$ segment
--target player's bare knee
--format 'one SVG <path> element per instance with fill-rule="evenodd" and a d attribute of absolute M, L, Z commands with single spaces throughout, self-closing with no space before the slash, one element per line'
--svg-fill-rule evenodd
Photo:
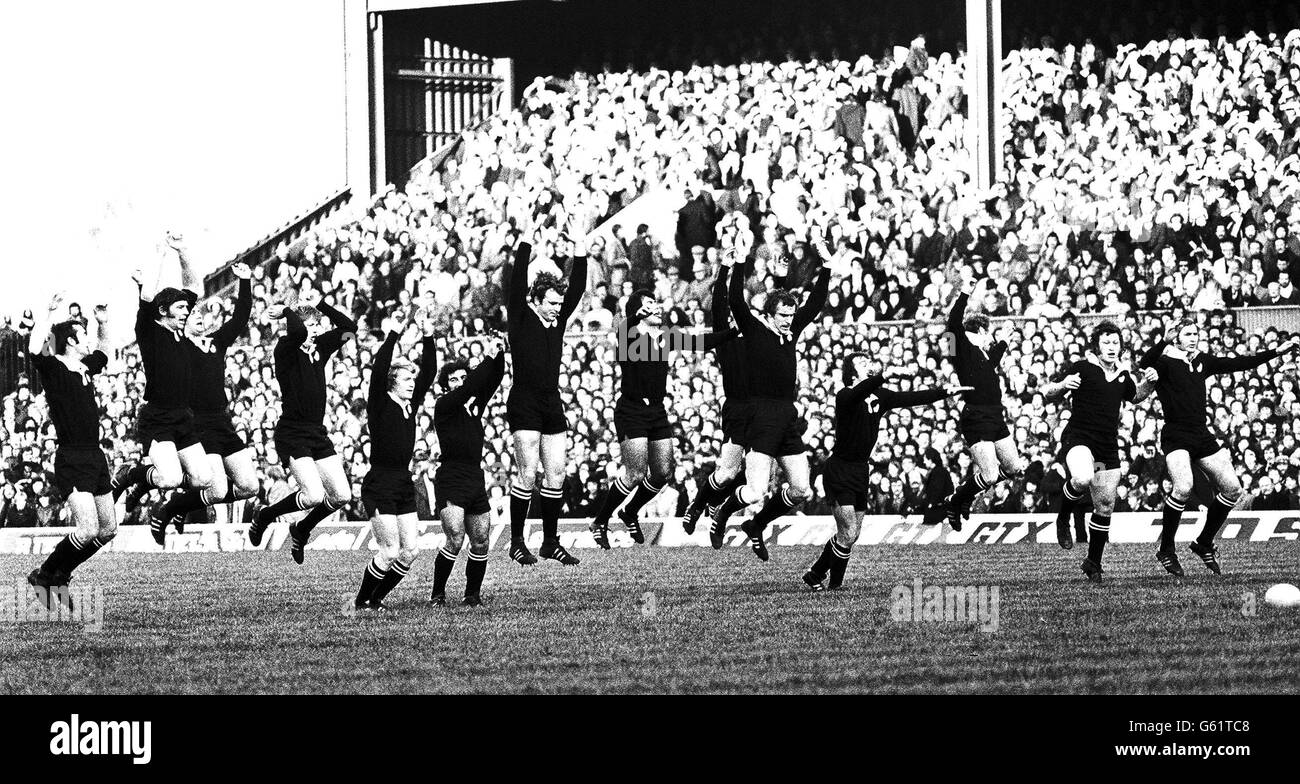
<path fill-rule="evenodd" d="M 1223 500 L 1235 506 L 1242 493 L 1242 487 L 1237 479 L 1234 477 L 1222 484 L 1219 489 L 1218 494 L 1222 496 Z"/>
<path fill-rule="evenodd" d="M 1087 469 L 1074 472 L 1071 478 L 1071 483 L 1077 488 L 1081 489 L 1089 487 L 1093 482 L 1095 474 L 1092 468 Z"/>
<path fill-rule="evenodd" d="M 397 560 L 407 566 L 413 564 L 420 552 L 418 547 L 413 546 L 398 549 Z"/>
<path fill-rule="evenodd" d="M 630 468 L 625 470 L 624 475 L 624 481 L 628 488 L 633 488 L 645 480 L 648 472 L 645 468 L 635 469 Z"/>
<path fill-rule="evenodd" d="M 791 486 L 787 492 L 789 499 L 796 504 L 801 503 L 811 497 L 811 490 L 806 486 L 801 487 L 795 486 Z"/>
<path fill-rule="evenodd" d="M 337 508 L 346 505 L 352 501 L 352 494 L 350 489 L 345 487 L 339 489 L 326 491 L 325 498 L 329 505 Z"/>
<path fill-rule="evenodd" d="M 1110 516 L 1114 514 L 1115 498 L 1100 498 L 1093 500 L 1094 513 L 1103 516 Z"/>
<path fill-rule="evenodd" d="M 465 534 L 457 532 L 448 532 L 445 539 L 444 547 L 450 554 L 458 554 L 463 546 Z"/>
<path fill-rule="evenodd" d="M 470 550 L 473 555 L 484 556 L 488 554 L 489 548 L 489 542 L 488 538 L 485 534 L 481 539 L 471 536 Z"/>
<path fill-rule="evenodd" d="M 233 496 L 235 500 L 244 500 L 255 497 L 259 491 L 259 486 L 256 480 L 247 480 L 245 481 L 237 481 L 234 486 L 233 491 Z"/>
<path fill-rule="evenodd" d="M 1174 498 L 1182 500 L 1186 500 L 1191 494 L 1193 487 L 1193 483 L 1190 478 L 1185 480 L 1181 479 L 1177 479 L 1172 482 L 1172 486 L 1171 493 Z"/>
<path fill-rule="evenodd" d="M 179 487 L 184 479 L 183 471 L 178 467 L 174 468 L 166 468 L 154 466 L 152 470 L 151 480 L 156 488 L 165 490 Z"/>
<path fill-rule="evenodd" d="M 322 503 L 325 499 L 324 491 L 312 488 L 303 488 L 298 491 L 298 503 L 303 508 L 313 507 Z"/>
<path fill-rule="evenodd" d="M 400 551 L 398 546 L 394 544 L 393 545 L 381 544 L 378 551 L 378 557 L 385 565 L 389 565 L 397 559 Z"/>

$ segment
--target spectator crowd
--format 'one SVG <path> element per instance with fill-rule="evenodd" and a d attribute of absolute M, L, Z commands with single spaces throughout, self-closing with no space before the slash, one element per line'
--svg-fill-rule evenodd
<path fill-rule="evenodd" d="M 1169 36 L 1143 44 L 1028 46 L 1010 52 L 1003 63 L 1003 177 L 991 190 L 975 187 L 965 141 L 964 55 L 929 54 L 924 37 L 854 61 L 812 59 L 592 73 L 535 81 L 517 109 L 466 132 L 457 153 L 439 171 L 355 206 L 255 271 L 252 334 L 229 353 L 233 410 L 265 470 L 263 493 L 274 499 L 289 489 L 269 434 L 280 405 L 269 352 L 282 326 L 265 313 L 284 292 L 313 286 L 363 324 L 362 334 L 333 361 L 331 423 L 339 452 L 356 484 L 368 468 L 363 387 L 383 316 L 433 313 L 441 325 L 443 357 L 481 358 L 480 336 L 502 328 L 505 274 L 517 243 L 532 240 L 538 267 L 563 266 L 569 239 L 595 233 L 584 303 L 574 321 L 561 381 L 572 432 L 566 515 L 589 516 L 605 478 L 616 472 L 618 448 L 611 426 L 618 385 L 611 331 L 632 291 L 649 288 L 669 306 L 670 324 L 701 327 L 708 323 L 709 293 L 723 246 L 741 250 L 748 296 L 757 307 L 780 282 L 805 287 L 822 265 L 834 274 L 827 308 L 805 344 L 802 399 L 815 472 L 829 452 L 839 358 L 853 346 L 909 371 L 914 385 L 941 384 L 950 376 L 937 327 L 966 275 L 988 276 L 995 288 L 978 307 L 1015 329 L 1003 367 L 1014 436 L 1033 465 L 1023 481 L 1004 484 L 980 502 L 997 511 L 1048 510 L 1061 490 L 1053 452 L 1065 412 L 1033 391 L 1081 350 L 1087 325 L 1104 316 L 1125 325 L 1133 348 L 1183 310 L 1202 314 L 1211 352 L 1253 351 L 1280 338 L 1277 330 L 1247 334 L 1225 309 L 1300 304 L 1300 29 L 1280 34 L 1273 25 L 1236 39 Z M 1254 508 L 1300 508 L 1300 405 L 1295 365 L 1276 365 L 1211 382 L 1212 420 L 1231 446 Z M 0 327 L 1 524 L 51 524 L 62 515 L 50 493 L 54 436 L 24 355 L 29 319 Z M 872 512 L 914 509 L 928 474 L 941 464 L 955 476 L 968 472 L 950 406 L 894 413 L 880 444 Z M 708 356 L 676 359 L 669 389 L 677 403 L 677 487 L 692 492 L 718 452 L 718 373 Z M 1162 473 L 1154 401 L 1126 410 L 1123 436 L 1128 458 L 1119 508 L 1156 508 Z M 97 381 L 104 410 L 104 442 L 115 465 L 139 453 L 130 433 L 143 382 L 138 355 L 128 347 Z M 494 505 L 501 506 L 512 458 L 501 393 L 487 416 L 487 466 Z M 421 416 L 416 460 L 421 511 L 428 516 L 437 449 L 428 409 Z M 648 513 L 672 515 L 682 504 L 682 494 L 665 490 Z M 632 204 L 644 220 L 610 220 Z M 820 496 L 804 512 L 826 511 Z"/>

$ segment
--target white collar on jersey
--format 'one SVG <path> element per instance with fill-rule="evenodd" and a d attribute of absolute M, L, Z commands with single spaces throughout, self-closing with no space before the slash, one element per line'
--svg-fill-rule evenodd
<path fill-rule="evenodd" d="M 777 328 L 768 316 L 761 314 L 758 318 L 759 322 L 761 323 L 780 338 L 784 342 L 793 340 L 793 335 L 792 331 L 783 331 Z"/>
<path fill-rule="evenodd" d="M 313 363 L 319 360 L 319 356 L 314 339 L 309 338 L 301 345 L 300 349 Z"/>
<path fill-rule="evenodd" d="M 411 416 L 411 406 L 410 402 L 405 402 L 401 400 L 390 391 L 387 393 L 390 398 L 403 412 L 405 418 L 409 419 Z"/>
<path fill-rule="evenodd" d="M 82 359 L 70 362 L 61 355 L 55 357 L 71 371 L 80 374 L 83 384 L 89 384 L 89 370 Z"/>
<path fill-rule="evenodd" d="M 1130 372 L 1126 369 L 1122 368 L 1116 363 L 1114 372 L 1108 371 L 1098 355 L 1090 351 L 1085 354 L 1085 360 L 1093 364 L 1102 370 L 1104 378 L 1106 382 L 1113 382 Z"/>
<path fill-rule="evenodd" d="M 534 304 L 530 302 L 528 306 L 535 314 L 544 327 L 548 329 L 553 328 L 558 322 L 558 318 L 549 321 L 544 318 L 542 314 Z"/>

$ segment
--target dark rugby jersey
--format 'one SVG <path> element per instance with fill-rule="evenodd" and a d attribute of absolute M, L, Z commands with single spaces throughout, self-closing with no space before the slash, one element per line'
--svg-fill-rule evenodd
<path fill-rule="evenodd" d="M 468 373 L 461 386 L 440 396 L 435 404 L 434 424 L 443 463 L 451 462 L 481 464 L 484 440 L 482 417 L 491 398 L 495 393 L 503 377 L 505 368 L 505 351 L 499 351 L 494 357 L 484 360 Z"/>
<path fill-rule="evenodd" d="M 744 361 L 744 347 L 741 340 L 728 340 L 715 347 L 715 353 L 722 379 L 723 392 L 727 401 L 740 401 L 748 398 L 749 393 Z M 741 277 L 740 271 L 723 266 L 712 288 L 712 305 L 711 314 L 713 330 L 718 333 L 727 330 L 730 326 L 730 316 L 728 282 L 728 273 Z"/>
<path fill-rule="evenodd" d="M 837 392 L 835 408 L 835 442 L 831 454 L 845 461 L 864 462 L 869 460 L 878 438 L 881 421 L 888 412 L 895 409 L 934 403 L 946 397 L 944 389 L 932 389 L 904 392 L 882 389 L 883 377 L 877 374 L 861 381 L 852 387 L 847 387 Z"/>
<path fill-rule="evenodd" d="M 1206 397 L 1206 379 L 1211 376 L 1249 370 L 1264 364 L 1278 356 L 1274 350 L 1267 350 L 1254 355 L 1219 357 L 1204 353 L 1197 354 L 1188 361 L 1167 356 L 1163 352 L 1168 343 L 1162 339 L 1142 355 L 1140 366 L 1155 368 L 1160 376 L 1155 383 L 1155 391 L 1161 403 L 1166 428 L 1197 431 L 1207 429 L 1208 407 Z"/>
<path fill-rule="evenodd" d="M 510 274 L 508 301 L 508 330 L 513 368 L 513 387 L 535 393 L 552 393 L 558 391 L 559 369 L 563 353 L 565 326 L 583 297 L 587 278 L 587 257 L 578 255 L 573 261 L 568 286 L 559 315 L 552 325 L 546 326 L 528 302 L 528 279 L 527 270 L 531 257 L 531 245 L 522 242 L 517 248 Z"/>
<path fill-rule="evenodd" d="M 275 366 L 282 402 L 282 420 L 319 425 L 323 423 L 326 406 L 326 392 L 325 369 L 332 355 L 341 347 L 346 335 L 355 334 L 357 326 L 354 321 L 332 307 L 322 303 L 317 308 L 337 326 L 317 337 L 310 356 L 304 348 L 308 335 L 306 327 L 292 309 L 286 309 L 284 316 L 287 322 L 287 333 L 279 339 L 274 350 Z"/>
<path fill-rule="evenodd" d="M 70 369 L 56 357 L 33 353 L 30 358 L 39 375 L 47 402 L 50 418 L 54 426 L 59 445 L 69 447 L 83 447 L 98 446 L 100 435 L 100 411 L 95 392 L 93 376 L 103 371 L 107 364 L 107 357 L 101 351 L 94 351 L 81 360 L 86 369 L 85 374 Z"/>
<path fill-rule="evenodd" d="M 191 353 L 194 368 L 189 406 L 196 411 L 224 411 L 228 404 L 226 385 L 226 352 L 246 331 L 251 311 L 252 298 L 250 280 L 241 279 L 236 305 L 230 319 L 210 336 L 212 351 L 207 351 L 191 341 Z"/>
<path fill-rule="evenodd" d="M 193 364 L 191 351 L 193 344 L 183 335 L 183 331 L 173 331 L 157 323 L 158 311 L 153 302 L 141 299 L 139 303 L 135 332 L 146 380 L 144 395 L 145 401 L 159 407 L 172 409 L 189 407 L 192 386 Z"/>
<path fill-rule="evenodd" d="M 744 276 L 733 271 L 729 287 L 731 308 L 742 333 L 742 341 L 750 397 L 795 401 L 798 390 L 797 375 L 798 358 L 797 347 L 801 332 L 819 315 L 825 305 L 829 288 L 829 270 L 822 267 L 806 300 L 795 312 L 789 338 L 784 337 L 752 313 L 744 295 Z"/>
<path fill-rule="evenodd" d="M 367 401 L 367 424 L 370 440 L 370 462 L 373 467 L 405 470 L 409 468 L 414 449 L 417 415 L 436 375 L 437 364 L 435 338 L 425 338 L 422 342 L 422 354 L 409 407 L 404 409 L 388 392 L 388 379 L 393 353 L 400 335 L 390 331 L 373 361 Z"/>
<path fill-rule="evenodd" d="M 1061 370 L 1052 378 L 1052 382 L 1060 382 L 1069 375 L 1077 373 L 1080 377 L 1080 386 L 1071 392 L 1071 415 L 1064 432 L 1075 432 L 1087 434 L 1105 440 L 1117 440 L 1120 424 L 1121 405 L 1133 401 L 1137 393 L 1137 386 L 1128 370 L 1121 371 L 1108 380 L 1105 370 L 1093 361 L 1087 359 L 1071 363 Z"/>
<path fill-rule="evenodd" d="M 960 385 L 973 387 L 972 391 L 963 393 L 962 397 L 965 404 L 983 406 L 1003 406 L 1002 389 L 998 366 L 1007 349 L 1005 341 L 998 341 L 991 346 L 987 354 L 970 341 L 963 326 L 963 318 L 969 295 L 963 292 L 959 294 L 950 311 L 946 328 L 953 336 L 953 353 L 951 357 Z"/>
<path fill-rule="evenodd" d="M 733 328 L 721 332 L 687 335 L 681 332 L 662 332 L 656 337 L 635 327 L 620 333 L 620 356 L 619 365 L 621 378 L 620 400 L 648 405 L 662 404 L 667 396 L 667 378 L 669 370 L 669 359 L 673 352 L 710 350 L 735 338 L 739 332 Z"/>

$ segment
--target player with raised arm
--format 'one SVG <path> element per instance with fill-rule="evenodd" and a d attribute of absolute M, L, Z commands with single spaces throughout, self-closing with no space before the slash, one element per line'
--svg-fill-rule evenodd
<path fill-rule="evenodd" d="M 837 532 L 826 544 L 820 556 L 804 575 L 802 580 L 814 591 L 841 588 L 853 546 L 858 538 L 870 492 L 871 454 L 878 439 L 882 420 L 892 410 L 930 404 L 969 391 L 970 387 L 949 384 L 941 388 L 901 391 L 882 388 L 885 381 L 909 376 L 900 370 L 882 372 L 866 354 L 855 352 L 845 357 L 842 373 L 844 387 L 835 396 L 835 443 L 823 474 L 825 494 L 832 504 Z"/>
<path fill-rule="evenodd" d="M 966 305 L 971 296 L 987 284 L 987 279 L 979 280 L 969 279 L 952 305 L 947 322 L 947 332 L 952 335 L 951 358 L 959 383 L 972 389 L 963 395 L 963 405 L 959 420 L 959 431 L 967 446 L 974 464 L 973 476 L 964 482 L 945 501 L 941 508 L 954 531 L 961 531 L 962 519 L 969 519 L 971 506 L 977 496 L 1000 481 L 1023 473 L 1026 463 L 1020 455 L 1007 426 L 998 366 L 1008 347 L 1006 340 L 995 340 L 988 315 L 979 313 L 965 317 Z"/>
<path fill-rule="evenodd" d="M 278 341 L 274 349 L 275 370 L 281 393 L 281 417 L 274 430 L 274 445 L 282 463 L 289 468 L 298 486 L 297 490 L 274 504 L 256 511 L 248 531 L 250 544 L 259 545 L 267 526 L 281 515 L 310 510 L 302 519 L 290 525 L 291 554 L 296 563 L 302 564 L 310 533 L 318 523 L 350 501 L 352 492 L 341 458 L 336 454 L 324 421 L 327 403 L 326 390 L 326 370 L 331 358 L 349 338 L 354 338 L 358 326 L 352 319 L 323 301 L 313 305 L 320 295 L 309 289 L 299 303 L 270 311 L 286 320 L 286 333 Z M 334 325 L 326 330 L 325 318 Z"/>
<path fill-rule="evenodd" d="M 1202 338 L 1200 327 L 1188 318 L 1176 322 L 1167 337 L 1158 341 L 1142 355 L 1140 365 L 1157 371 L 1155 390 L 1163 411 L 1164 423 L 1161 433 L 1161 445 L 1172 487 L 1164 502 L 1161 538 L 1156 558 L 1168 572 L 1177 576 L 1184 574 L 1174 549 L 1175 534 L 1193 485 L 1192 463 L 1199 465 L 1214 486 L 1216 495 L 1207 505 L 1206 517 L 1201 533 L 1189 547 L 1215 575 L 1222 573 L 1214 538 L 1242 493 L 1229 452 L 1209 430 L 1206 382 L 1209 377 L 1252 369 L 1295 350 L 1300 343 L 1294 336 L 1274 348 L 1252 355 L 1221 357 L 1199 349 Z"/>
<path fill-rule="evenodd" d="M 434 423 L 442 456 L 434 480 L 434 493 L 446 541 L 436 558 L 430 604 L 445 605 L 445 587 L 467 534 L 470 548 L 465 571 L 466 577 L 463 605 L 476 606 L 482 604 L 480 593 L 488 562 L 490 527 L 490 509 L 483 469 L 484 431 L 482 420 L 488 404 L 501 383 L 505 369 L 505 349 L 495 337 L 486 348 L 484 360 L 471 370 L 466 362 L 456 361 L 444 365 L 439 373 L 439 385 L 444 391 L 435 404 Z"/>
<path fill-rule="evenodd" d="M 1124 348 L 1122 332 L 1114 322 L 1102 321 L 1092 331 L 1087 357 L 1063 367 L 1040 391 L 1048 400 L 1071 394 L 1070 418 L 1061 435 L 1061 447 L 1057 459 L 1066 469 L 1067 479 L 1056 521 L 1058 544 L 1065 549 L 1073 548 L 1071 524 L 1074 509 L 1086 491 L 1090 491 L 1094 510 L 1088 524 L 1088 555 L 1080 566 L 1089 580 L 1100 583 L 1103 570 L 1101 564 L 1121 476 L 1119 442 L 1121 406 L 1125 402 L 1138 403 L 1150 396 L 1158 373 L 1150 367 L 1138 374 L 1120 367 L 1119 358 Z"/>
<path fill-rule="evenodd" d="M 419 412 L 436 375 L 437 361 L 433 318 L 426 316 L 422 320 L 422 353 L 418 369 L 404 358 L 393 358 L 404 326 L 394 318 L 386 318 L 382 325 L 386 338 L 374 356 L 367 397 L 367 426 L 370 437 L 370 469 L 362 482 L 361 495 L 379 550 L 366 568 L 353 606 L 358 610 L 383 612 L 389 610 L 383 601 L 408 573 L 419 553 L 415 487 L 411 467 Z"/>
<path fill-rule="evenodd" d="M 822 311 L 828 295 L 830 272 L 824 265 L 819 270 L 811 291 L 802 306 L 796 292 L 780 288 L 769 293 L 762 314 L 754 314 L 745 299 L 744 276 L 733 272 L 729 286 L 729 304 L 741 331 L 752 411 L 744 439 L 750 451 L 746 454 L 746 482 L 725 499 L 714 518 L 725 521 L 731 514 L 763 498 L 769 489 L 774 461 L 781 466 L 790 487 L 772 493 L 758 513 L 741 526 L 756 556 L 767 562 L 769 555 L 763 535 L 766 525 L 810 498 L 809 466 L 796 411 L 798 348 L 800 335 Z"/>
<path fill-rule="evenodd" d="M 587 249 L 573 259 L 568 282 L 548 272 L 539 272 L 530 286 L 528 272 L 532 245 L 522 240 L 515 252 L 508 285 L 507 323 L 513 371 L 512 387 L 507 402 L 507 421 L 513 433 L 515 468 L 510 500 L 511 559 L 522 565 L 534 565 L 538 560 L 526 546 L 524 534 L 528 510 L 540 467 L 543 475 L 540 493 L 543 540 L 540 555 L 569 566 L 580 563 L 559 542 L 558 525 L 568 452 L 567 423 L 558 385 L 566 325 L 582 300 L 587 279 Z"/>
<path fill-rule="evenodd" d="M 40 567 L 29 574 L 28 583 L 46 589 L 68 585 L 72 572 L 116 536 L 117 520 L 108 465 L 100 445 L 100 412 L 93 378 L 107 366 L 107 309 L 101 305 L 93 310 L 97 326 L 97 338 L 92 342 L 80 320 L 68 320 L 51 325 L 63 302 L 58 294 L 51 301 L 46 317 L 37 320 L 29 337 L 29 355 L 41 381 L 58 444 L 54 461 L 55 485 L 69 506 L 75 531 L 63 537 Z M 47 607 L 53 607 L 53 596 L 47 592 L 45 599 Z"/>
<path fill-rule="evenodd" d="M 156 288 L 163 272 L 161 260 L 157 272 L 148 282 L 138 272 L 135 278 L 140 290 L 135 332 L 145 378 L 144 404 L 139 409 L 136 429 L 138 441 L 145 449 L 152 466 L 142 463 L 121 469 L 113 482 L 114 500 L 138 484 L 141 490 L 177 488 L 186 480 L 192 491 L 203 495 L 206 504 L 214 500 L 211 494 L 212 471 L 195 425 L 191 403 L 194 379 L 193 345 L 184 334 L 185 324 L 197 299 L 198 278 L 193 272 L 181 238 L 170 232 L 166 241 L 179 257 L 184 289 Z M 159 546 L 165 543 L 165 520 L 156 513 L 150 519 L 151 534 Z"/>
<path fill-rule="evenodd" d="M 724 440 L 713 471 L 688 507 L 682 519 L 683 528 L 687 534 L 692 534 L 701 515 L 708 509 L 711 513 L 710 541 L 715 550 L 722 547 L 726 521 L 718 519 L 712 512 L 744 482 L 745 433 L 752 409 L 748 398 L 748 380 L 745 373 L 743 344 L 738 340 L 729 340 L 717 345 L 714 350 L 721 376 L 724 399 L 721 411 L 721 426 Z M 736 251 L 734 246 L 726 249 L 722 255 L 720 272 L 712 288 L 711 320 L 714 333 L 726 331 L 731 325 L 729 301 L 729 276 L 741 274 L 735 267 Z"/>
<path fill-rule="evenodd" d="M 220 314 L 215 302 L 209 300 L 192 309 L 186 321 L 186 333 L 191 345 L 193 372 L 190 401 L 195 427 L 211 468 L 212 482 L 208 490 L 176 492 L 154 515 L 164 529 L 170 523 L 181 533 L 185 517 L 191 512 L 212 504 L 229 503 L 254 497 L 259 489 L 253 453 L 234 426 L 226 388 L 227 352 L 247 330 L 252 304 L 250 266 L 239 262 L 231 268 L 240 285 L 232 316 L 218 327 L 216 320 Z"/>
<path fill-rule="evenodd" d="M 620 439 L 620 452 L 624 475 L 611 481 L 601 508 L 591 524 L 591 531 L 598 546 L 609 550 L 608 523 L 613 513 L 627 499 L 619 517 L 637 545 L 645 541 L 638 517 L 639 512 L 671 479 L 674 467 L 672 429 L 665 404 L 670 360 L 676 351 L 707 351 L 735 337 L 735 328 L 708 334 L 696 334 L 663 329 L 663 305 L 649 290 L 639 290 L 628 298 L 624 320 L 618 330 L 618 363 L 620 370 L 620 395 L 614 411 L 614 425 Z"/>

